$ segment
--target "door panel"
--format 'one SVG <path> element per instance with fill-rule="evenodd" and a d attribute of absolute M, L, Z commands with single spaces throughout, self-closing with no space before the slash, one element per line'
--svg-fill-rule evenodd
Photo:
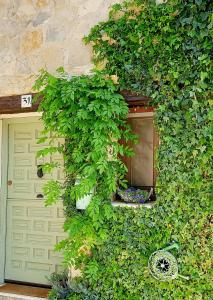
<path fill-rule="evenodd" d="M 128 123 L 130 124 L 133 131 L 138 137 L 138 143 L 133 146 L 134 157 L 125 157 L 123 160 L 126 165 L 128 169 L 127 178 L 129 184 L 133 186 L 154 186 L 154 129 L 153 118 L 148 117 L 144 118 L 129 118 Z"/>
<path fill-rule="evenodd" d="M 37 166 L 47 161 L 51 161 L 52 157 L 41 159 L 36 158 L 36 152 L 43 147 L 48 145 L 37 145 L 37 140 L 42 129 L 42 124 L 40 122 L 9 124 L 9 146 L 8 169 L 8 185 L 7 212 L 6 258 L 5 279 L 42 284 L 48 284 L 47 277 L 53 272 L 61 271 L 62 256 L 53 250 L 56 243 L 65 237 L 63 230 L 63 225 L 64 219 L 62 203 L 49 207 L 44 207 L 44 199 L 37 196 L 43 194 L 42 188 L 45 183 L 51 178 L 63 181 L 63 174 L 62 170 L 56 170 L 53 175 L 44 175 L 41 179 L 37 175 Z M 62 161 L 62 157 L 58 157 L 58 161 Z"/>
<path fill-rule="evenodd" d="M 8 187 L 8 199 L 36 199 L 38 194 L 42 194 L 42 187 L 46 181 L 53 176 L 46 175 L 42 178 L 37 177 L 37 166 L 45 163 L 46 162 L 50 162 L 50 157 L 40 158 L 36 158 L 36 152 L 41 149 L 48 145 L 47 143 L 43 144 L 37 144 L 38 139 L 42 130 L 42 124 L 39 122 L 28 124 L 29 123 L 18 124 L 13 124 L 9 125 L 9 150 L 8 173 L 8 180 L 12 183 Z M 53 179 L 58 179 L 56 175 Z"/>

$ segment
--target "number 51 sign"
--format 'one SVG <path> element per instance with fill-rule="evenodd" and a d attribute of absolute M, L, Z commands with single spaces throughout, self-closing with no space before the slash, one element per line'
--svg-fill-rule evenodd
<path fill-rule="evenodd" d="M 27 108 L 32 107 L 32 95 L 22 95 L 21 98 L 21 108 Z"/>

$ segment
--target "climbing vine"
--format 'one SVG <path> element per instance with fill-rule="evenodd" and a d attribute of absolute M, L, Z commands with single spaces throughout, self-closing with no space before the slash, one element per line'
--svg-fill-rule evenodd
<path fill-rule="evenodd" d="M 90 76 L 83 76 L 69 78 L 63 69 L 59 68 L 58 73 L 55 77 L 43 69 L 35 85 L 35 89 L 41 89 L 43 98 L 39 108 L 43 112 L 42 117 L 45 129 L 39 143 L 47 139 L 50 146 L 39 151 L 38 156 L 51 155 L 58 151 L 63 156 L 66 179 L 65 183 L 52 180 L 45 185 L 46 205 L 51 205 L 57 202 L 62 196 L 66 210 L 67 219 L 64 226 L 70 237 L 57 246 L 65 249 L 65 261 L 73 267 L 80 267 L 77 263 L 77 258 L 82 258 L 90 251 L 91 247 L 106 238 L 105 220 L 110 219 L 113 213 L 111 202 L 117 184 L 126 185 L 125 179 L 126 167 L 119 159 L 119 155 L 131 155 L 133 151 L 126 145 L 120 144 L 118 140 L 129 141 L 134 141 L 136 137 L 131 133 L 131 129 L 126 122 L 128 108 L 112 79 L 107 77 L 98 71 Z M 93 198 L 86 212 L 79 213 L 76 208 L 76 201 L 92 192 Z M 43 167 L 46 171 L 50 172 L 55 168 L 63 167 L 53 161 Z M 56 147 L 56 140 L 65 140 Z"/>
<path fill-rule="evenodd" d="M 41 92 L 44 97 L 41 108 L 46 129 L 55 131 L 68 140 L 63 150 L 67 175 L 66 189 L 63 195 L 67 216 L 65 227 L 70 237 L 59 246 L 65 249 L 65 258 L 67 262 L 74 261 L 76 266 L 82 269 L 82 277 L 76 281 L 76 288 L 70 287 L 67 299 L 115 299 L 119 300 L 164 299 L 212 299 L 212 259 L 210 250 L 211 242 L 211 189 L 212 167 L 211 162 L 212 152 L 211 123 L 213 119 L 211 93 L 212 67 L 212 0 L 174 0 L 158 5 L 153 1 L 133 0 L 114 5 L 109 13 L 109 20 L 96 25 L 85 39 L 86 44 L 92 42 L 96 72 L 93 76 L 67 79 L 64 75 L 56 77 L 46 73 L 41 74 L 36 88 L 46 87 Z M 152 105 L 156 107 L 155 122 L 160 138 L 160 144 L 157 155 L 158 169 L 158 176 L 156 188 L 157 200 L 153 209 L 149 210 L 142 208 L 135 210 L 124 208 L 112 208 L 110 204 L 111 195 L 116 190 L 116 182 L 122 182 L 126 170 L 117 155 L 132 152 L 118 144 L 119 138 L 134 139 L 124 121 L 127 114 L 127 106 L 117 91 L 127 89 L 152 97 Z M 175 252 L 181 273 L 189 276 L 190 280 L 177 279 L 169 282 L 160 282 L 150 276 L 147 265 L 149 257 L 155 250 L 162 248 L 174 240 L 179 243 L 181 249 Z M 73 204 L 77 198 L 89 192 L 94 185 L 98 187 L 90 205 L 84 213 L 77 212 Z M 109 159 L 107 150 L 112 144 L 114 150 L 113 160 Z M 76 187 L 73 182 L 78 174 L 82 179 L 80 186 Z M 57 292 L 52 292 L 52 299 L 62 299 Z M 48 195 L 51 203 L 55 199 L 50 188 Z M 116 79 L 116 85 L 110 78 Z"/>

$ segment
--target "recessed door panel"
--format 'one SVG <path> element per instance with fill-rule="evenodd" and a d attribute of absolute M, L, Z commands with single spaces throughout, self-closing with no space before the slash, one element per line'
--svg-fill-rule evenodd
<path fill-rule="evenodd" d="M 154 154 L 154 129 L 153 118 L 148 117 L 144 118 L 131 118 L 127 120 L 131 126 L 133 131 L 138 137 L 138 143 L 133 146 L 133 150 L 134 154 L 132 158 L 124 157 L 123 160 L 127 167 L 128 168 L 127 179 L 130 185 L 135 186 L 154 186 L 154 179 L 153 181 L 154 173 L 154 158 L 153 160 Z"/>

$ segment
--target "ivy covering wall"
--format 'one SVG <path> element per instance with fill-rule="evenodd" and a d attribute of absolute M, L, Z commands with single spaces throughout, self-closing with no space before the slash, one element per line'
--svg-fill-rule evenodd
<path fill-rule="evenodd" d="M 46 74 L 43 78 L 42 84 L 46 86 L 43 92 L 44 98 L 42 108 L 47 129 L 53 129 L 59 120 L 62 131 L 71 116 L 70 133 L 76 134 L 77 127 L 82 133 L 82 138 L 91 133 L 88 142 L 78 136 L 64 151 L 73 155 L 67 157 L 69 168 L 77 168 L 69 173 L 75 175 L 85 161 L 95 160 L 93 174 L 83 173 L 84 177 L 89 179 L 82 182 L 82 194 L 89 191 L 98 179 L 99 186 L 98 193 L 85 213 L 76 212 L 70 199 L 76 199 L 75 189 L 72 176 L 68 177 L 67 186 L 73 186 L 63 195 L 67 213 L 67 221 L 65 225 L 70 238 L 60 245 L 65 251 L 65 260 L 74 262 L 75 266 L 82 268 L 82 276 L 70 289 L 68 299 L 111 299 L 120 300 L 197 299 L 212 299 L 212 281 L 211 232 L 212 166 L 211 161 L 212 151 L 211 124 L 213 119 L 211 93 L 212 67 L 212 0 L 174 0 L 158 5 L 153 1 L 140 1 L 134 0 L 114 5 L 110 12 L 108 21 L 98 24 L 85 39 L 85 43 L 92 43 L 96 70 L 102 70 L 90 79 L 75 79 L 78 83 L 57 78 Z M 158 176 L 156 190 L 157 200 L 153 209 L 111 208 L 109 199 L 114 190 L 117 176 L 123 176 L 125 169 L 117 157 L 118 153 L 123 154 L 123 149 L 118 149 L 117 139 L 126 131 L 120 131 L 120 125 L 125 126 L 127 107 L 123 99 L 116 94 L 119 89 L 128 89 L 151 97 L 156 108 L 155 121 L 160 138 L 160 144 L 157 155 Z M 148 259 L 153 252 L 166 246 L 174 240 L 179 243 L 180 249 L 173 252 L 178 261 L 180 273 L 189 276 L 191 280 L 177 279 L 168 282 L 159 282 L 151 276 L 148 269 Z M 114 141 L 115 153 L 114 161 L 107 160 L 107 149 L 110 142 Z M 94 129 L 91 113 L 101 121 L 99 130 Z M 101 141 L 93 135 L 103 130 L 106 134 L 106 139 Z M 51 203 L 56 197 L 50 193 L 51 187 L 48 194 Z M 103 120 L 113 120 L 110 128 Z M 126 139 L 134 139 L 127 129 Z M 51 299 L 61 299 L 54 291 Z M 104 169 L 97 170 L 97 161 Z M 107 76 L 117 80 L 117 86 Z M 93 89 L 98 86 L 98 93 L 93 93 Z M 57 110 L 64 111 L 55 116 Z M 61 89 L 60 83 L 67 87 Z M 116 134 L 111 137 L 111 131 Z M 72 149 L 81 149 L 76 152 Z M 69 107 L 69 112 L 64 108 Z M 58 100 L 59 104 L 54 107 Z"/>

